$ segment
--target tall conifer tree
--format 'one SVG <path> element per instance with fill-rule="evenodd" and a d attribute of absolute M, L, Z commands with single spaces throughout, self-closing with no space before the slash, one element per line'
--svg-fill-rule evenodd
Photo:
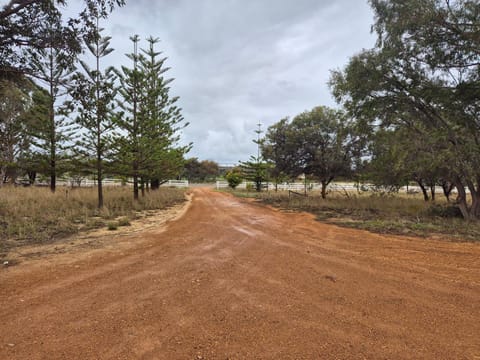
<path fill-rule="evenodd" d="M 66 49 L 65 39 L 62 38 L 62 16 L 58 10 L 52 9 L 41 31 L 46 42 L 45 47 L 30 51 L 31 66 L 34 76 L 45 90 L 47 95 L 47 102 L 45 109 L 47 117 L 40 117 L 35 123 L 32 133 L 35 145 L 48 165 L 46 170 L 50 177 L 50 188 L 53 193 L 56 188 L 56 180 L 59 170 L 59 163 L 65 142 L 70 139 L 70 125 L 61 112 L 59 105 L 66 94 L 66 86 L 74 69 L 76 55 Z"/>
<path fill-rule="evenodd" d="M 80 61 L 82 71 L 77 72 L 74 77 L 73 94 L 74 99 L 73 103 L 78 113 L 76 123 L 82 128 L 74 152 L 80 156 L 81 165 L 86 173 L 96 174 L 98 197 L 98 207 L 103 208 L 103 181 L 105 166 L 105 159 L 110 149 L 112 132 L 114 127 L 113 116 L 113 102 L 116 94 L 115 77 L 112 67 L 102 71 L 100 61 L 114 50 L 109 47 L 111 38 L 100 36 L 103 29 L 99 28 L 99 20 L 97 16 L 96 27 L 96 36 L 90 41 L 86 42 L 87 48 L 94 59 L 94 65 L 92 69 L 85 61 Z"/>
<path fill-rule="evenodd" d="M 190 147 L 178 147 L 178 130 L 187 125 L 182 125 L 183 119 L 180 108 L 175 105 L 179 97 L 170 97 L 168 84 L 174 79 L 166 79 L 163 74 L 169 69 L 164 67 L 166 58 L 158 59 L 160 53 L 155 51 L 155 45 L 159 39 L 148 38 L 149 48 L 139 53 L 138 49 L 139 37 L 136 35 L 131 38 L 134 46 L 134 52 L 126 56 L 133 62 L 133 68 L 122 67 L 117 73 L 120 80 L 119 98 L 119 106 L 122 110 L 118 115 L 117 122 L 121 135 L 117 140 L 118 159 L 119 167 L 125 175 L 133 178 L 133 185 L 134 199 L 137 200 L 139 196 L 139 183 L 143 191 L 145 183 L 154 180 L 155 183 L 160 183 L 161 172 L 171 176 L 174 169 L 181 171 L 183 155 Z"/>

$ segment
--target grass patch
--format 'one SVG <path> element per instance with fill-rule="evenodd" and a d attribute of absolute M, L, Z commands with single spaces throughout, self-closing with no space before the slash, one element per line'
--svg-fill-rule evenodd
<path fill-rule="evenodd" d="M 118 226 L 125 227 L 125 226 L 129 226 L 131 225 L 130 220 L 128 217 L 120 217 L 122 218 L 118 219 Z"/>
<path fill-rule="evenodd" d="M 418 195 L 399 194 L 384 196 L 376 194 L 352 194 L 348 197 L 340 193 L 330 193 L 326 199 L 322 199 L 320 194 L 313 192 L 307 197 L 293 195 L 289 196 L 288 192 L 265 192 L 257 193 L 236 190 L 231 192 L 236 196 L 254 198 L 266 204 L 292 211 L 305 211 L 315 214 L 318 220 L 347 227 L 363 229 L 373 232 L 425 237 L 435 235 L 462 241 L 480 241 L 480 222 L 462 220 L 459 209 L 440 198 L 434 203 L 426 202 Z"/>
<path fill-rule="evenodd" d="M 184 190 L 165 188 L 149 192 L 137 202 L 134 202 L 131 188 L 126 187 L 104 188 L 104 208 L 100 210 L 97 207 L 97 188 L 59 188 L 53 195 L 48 188 L 41 188 L 33 187 L 29 188 L 5 186 L 0 189 L 0 255 L 14 247 L 29 244 L 50 242 L 84 230 L 105 227 L 110 228 L 114 222 L 118 226 L 130 226 L 130 220 L 135 218 L 142 212 L 167 208 L 184 201 Z"/>
<path fill-rule="evenodd" d="M 112 231 L 117 230 L 119 225 L 118 222 L 115 221 L 107 223 L 107 226 L 108 230 Z"/>

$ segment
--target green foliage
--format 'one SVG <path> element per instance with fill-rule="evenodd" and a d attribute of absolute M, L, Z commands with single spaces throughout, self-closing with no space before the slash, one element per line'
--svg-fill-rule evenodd
<path fill-rule="evenodd" d="M 50 178 L 50 187 L 53 192 L 56 188 L 56 179 L 61 171 L 62 156 L 60 154 L 71 139 L 72 131 L 70 121 L 66 118 L 62 104 L 71 75 L 75 67 L 76 54 L 71 52 L 65 46 L 65 40 L 62 36 L 63 26 L 61 13 L 57 10 L 51 9 L 42 25 L 37 29 L 45 41 L 43 48 L 33 48 L 28 51 L 30 68 L 41 90 L 36 93 L 38 106 L 36 110 L 37 119 L 33 122 L 32 135 L 34 139 L 33 143 L 35 150 L 47 165 Z"/>
<path fill-rule="evenodd" d="M 247 180 L 254 182 L 256 191 L 261 191 L 262 183 L 268 180 L 268 172 L 271 167 L 270 164 L 264 161 L 259 157 L 251 156 L 249 161 L 243 162 L 240 163 L 240 168 L 242 173 L 242 177 Z"/>
<path fill-rule="evenodd" d="M 184 120 L 180 109 L 176 104 L 178 97 L 171 97 L 169 93 L 170 89 L 168 85 L 173 79 L 165 78 L 165 72 L 169 69 L 165 67 L 165 58 L 157 59 L 161 53 L 155 51 L 155 45 L 159 39 L 148 38 L 149 48 L 139 53 L 138 46 L 140 40 L 138 36 L 131 37 L 134 48 L 134 52 L 126 56 L 134 63 L 132 68 L 123 66 L 120 71 L 115 71 L 121 83 L 118 104 L 122 111 L 117 115 L 116 122 L 119 132 L 116 141 L 117 160 L 116 166 L 120 173 L 133 178 L 134 198 L 138 199 L 138 186 L 139 180 L 143 184 L 147 181 L 162 182 L 167 176 L 171 176 L 173 170 L 180 172 L 182 165 L 181 159 L 184 153 L 189 152 L 190 146 L 178 146 L 178 131 L 189 124 L 182 124 Z M 159 171 L 162 167 L 170 170 L 163 172 Z"/>
<path fill-rule="evenodd" d="M 102 37 L 97 18 L 97 33 L 93 40 L 86 44 L 88 49 L 95 60 L 96 67 L 92 69 L 85 61 L 79 61 L 83 71 L 76 72 L 72 88 L 73 100 L 71 104 L 78 114 L 76 122 L 81 128 L 74 150 L 79 166 L 84 174 L 94 175 L 97 180 L 98 198 L 98 207 L 103 208 L 103 192 L 102 183 L 105 167 L 105 158 L 109 156 L 112 143 L 112 133 L 115 124 L 113 120 L 113 105 L 116 94 L 115 77 L 111 67 L 102 72 L 100 65 L 101 59 L 111 53 L 113 49 L 109 47 L 111 37 Z"/>
<path fill-rule="evenodd" d="M 458 192 L 458 204 L 465 218 L 480 218 L 480 129 L 478 121 L 480 102 L 478 49 L 480 45 L 479 27 L 480 17 L 480 4 L 475 0 L 461 0 L 453 2 L 434 0 L 370 0 L 376 18 L 374 28 L 378 36 L 376 47 L 354 56 L 343 71 L 333 71 L 330 83 L 335 97 L 350 113 L 366 124 L 379 125 L 384 128 L 401 128 L 403 135 L 419 144 L 427 144 L 428 148 L 422 148 L 421 153 L 425 154 L 432 150 L 441 162 L 441 179 L 455 184 Z M 415 173 L 424 183 L 435 167 L 424 165 L 430 163 L 428 156 L 422 158 Z M 466 187 L 470 190 L 471 202 L 467 201 Z M 413 152 L 413 145 L 408 151 Z"/>
<path fill-rule="evenodd" d="M 243 180 L 240 172 L 238 169 L 234 169 L 230 171 L 229 170 L 225 176 L 226 179 L 230 188 L 235 189 L 242 181 Z"/>
<path fill-rule="evenodd" d="M 220 173 L 218 164 L 216 162 L 208 160 L 199 161 L 197 158 L 190 158 L 185 161 L 184 168 L 181 176 L 192 182 L 210 182 L 214 181 Z"/>
<path fill-rule="evenodd" d="M 95 17 L 106 18 L 115 6 L 121 6 L 125 5 L 125 0 L 84 0 L 85 7 L 80 12 L 71 18 L 66 18 L 59 22 L 54 32 L 44 32 L 44 24 L 51 23 L 52 19 L 61 17 L 61 8 L 69 2 L 65 0 L 50 1 L 40 0 L 10 0 L 0 7 L 0 78 L 15 80 L 21 79 L 22 74 L 32 74 L 29 52 L 42 50 L 51 40 L 53 35 L 57 40 L 58 46 L 70 56 L 75 56 L 82 51 L 81 43 L 83 38 L 89 38 L 94 37 L 94 21 Z"/>
<path fill-rule="evenodd" d="M 28 112 L 31 106 L 32 101 L 28 85 L 24 83 L 24 86 L 7 80 L 0 80 L 0 186 L 5 182 L 9 180 L 14 181 L 17 174 L 17 169 L 21 158 L 25 158 L 32 138 L 28 135 Z"/>
<path fill-rule="evenodd" d="M 363 143 L 361 137 L 356 134 L 354 125 L 342 112 L 324 107 L 318 107 L 298 115 L 290 122 L 285 118 L 268 129 L 266 137 L 262 144 L 262 153 L 265 159 L 274 163 L 273 172 L 277 178 L 284 176 L 295 178 L 302 174 L 318 179 L 322 185 L 322 195 L 326 197 L 326 188 L 335 177 L 350 175 L 354 160 L 360 156 Z"/>
<path fill-rule="evenodd" d="M 269 171 L 270 178 L 277 183 L 281 182 L 289 178 L 295 177 L 297 173 L 296 165 L 293 159 L 296 150 L 292 135 L 290 137 L 288 118 L 284 118 L 268 128 L 267 133 L 261 143 L 261 149 L 262 157 L 268 161 L 271 165 Z"/>
<path fill-rule="evenodd" d="M 110 221 L 112 222 L 108 222 L 107 225 L 108 230 L 113 231 L 113 230 L 117 230 L 119 225 L 118 222 L 114 221 Z"/>

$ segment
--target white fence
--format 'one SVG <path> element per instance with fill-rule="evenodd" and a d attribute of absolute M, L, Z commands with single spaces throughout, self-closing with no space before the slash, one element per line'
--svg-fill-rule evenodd
<path fill-rule="evenodd" d="M 347 183 L 333 182 L 328 185 L 327 191 L 333 192 L 374 191 L 374 186 L 370 184 L 362 184 L 358 185 L 354 183 Z M 293 183 L 283 183 L 277 184 L 277 189 L 280 191 L 288 191 L 288 190 L 301 192 L 304 191 L 305 185 L 303 182 L 295 182 Z M 404 186 L 399 189 L 399 192 L 412 194 L 417 193 L 421 193 L 421 190 L 419 186 Z M 307 183 L 307 191 L 321 191 L 321 183 Z M 255 185 L 253 182 L 243 182 L 237 186 L 237 189 L 246 189 L 248 186 L 254 189 Z M 228 181 L 216 181 L 216 189 L 228 188 Z M 268 183 L 268 190 L 275 190 L 275 183 Z M 442 188 L 436 185 L 435 192 L 442 194 Z M 267 189 L 267 184 L 263 183 L 263 189 Z M 451 192 L 456 193 L 456 188 Z"/>
<path fill-rule="evenodd" d="M 294 191 L 303 191 L 306 184 L 298 182 L 294 183 L 285 183 L 277 184 L 277 189 L 283 191 L 291 190 Z M 237 187 L 237 189 L 245 189 L 249 187 L 255 188 L 255 182 L 241 182 Z M 216 189 L 228 188 L 228 181 L 216 181 Z M 268 183 L 268 191 L 269 190 L 275 190 L 275 183 Z M 310 190 L 314 189 L 315 184 L 307 184 L 307 189 Z M 264 183 L 262 188 L 266 189 L 267 183 Z"/>
<path fill-rule="evenodd" d="M 85 179 L 87 178 L 77 179 L 72 178 L 70 179 L 63 179 L 57 180 L 56 185 L 59 186 L 85 187 L 92 187 L 97 185 L 97 181 L 93 179 Z M 122 180 L 118 179 L 114 179 L 106 178 L 107 179 L 103 179 L 102 184 L 104 186 L 121 186 L 123 185 Z"/>
<path fill-rule="evenodd" d="M 56 182 L 57 186 L 85 187 L 92 187 L 97 185 L 97 181 L 92 179 L 73 179 L 61 179 Z M 119 179 L 106 178 L 102 180 L 102 185 L 106 187 L 115 186 L 120 186 L 124 185 L 128 186 L 132 186 L 132 182 L 131 178 L 127 183 Z M 188 180 L 169 180 L 160 186 L 167 187 L 171 187 L 186 188 L 190 186 Z M 42 185 L 46 186 L 50 184 L 48 183 L 39 182 L 37 185 Z"/>
<path fill-rule="evenodd" d="M 172 187 L 185 188 L 189 187 L 189 181 L 187 180 L 167 180 L 169 181 L 165 183 L 160 186 L 168 187 Z"/>

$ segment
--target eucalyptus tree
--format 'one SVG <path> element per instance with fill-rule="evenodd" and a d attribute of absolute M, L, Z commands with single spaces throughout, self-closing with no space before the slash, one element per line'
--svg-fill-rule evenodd
<path fill-rule="evenodd" d="M 43 31 L 44 25 L 52 16 L 62 11 L 69 2 L 65 0 L 8 0 L 0 8 L 0 78 L 21 79 L 21 74 L 32 74 L 29 51 L 49 48 L 49 40 L 50 36 Z M 66 19 L 58 29 L 59 37 L 63 39 L 63 50 L 70 53 L 79 54 L 82 49 L 82 40 L 85 36 L 94 37 L 95 14 L 105 19 L 111 11 L 117 6 L 125 5 L 125 0 L 83 0 L 84 6 L 78 14 Z"/>
<path fill-rule="evenodd" d="M 284 118 L 279 121 L 268 128 L 264 138 L 260 145 L 262 156 L 265 160 L 271 164 L 269 171 L 269 175 L 275 182 L 276 189 L 279 182 L 287 179 L 294 178 L 301 172 L 299 165 L 296 161 L 296 146 L 292 136 L 290 136 L 289 120 L 288 118 Z"/>
<path fill-rule="evenodd" d="M 102 59 L 110 54 L 113 50 L 110 46 L 111 37 L 101 35 L 103 29 L 99 28 L 99 18 L 97 15 L 96 34 L 89 42 L 87 38 L 86 46 L 94 60 L 93 68 L 85 60 L 80 60 L 81 68 L 74 76 L 71 90 L 73 97 L 72 105 L 78 115 L 75 121 L 81 127 L 74 151 L 80 158 L 80 163 L 84 172 L 95 175 L 97 181 L 98 203 L 99 208 L 103 208 L 103 180 L 105 168 L 105 159 L 109 154 L 112 143 L 112 135 L 115 125 L 113 117 L 114 101 L 116 95 L 115 76 L 112 68 L 103 69 L 101 65 Z"/>
<path fill-rule="evenodd" d="M 321 106 L 297 115 L 292 121 L 290 125 L 291 136 L 294 136 L 294 143 L 297 150 L 296 160 L 305 175 L 311 175 L 320 181 L 322 198 L 326 197 L 327 186 L 338 176 L 348 176 L 352 169 L 352 160 L 355 156 L 359 142 L 353 131 L 353 126 L 341 111 Z"/>
<path fill-rule="evenodd" d="M 395 126 L 407 129 L 413 134 L 419 134 L 430 142 L 434 142 L 439 155 L 443 160 L 448 180 L 456 185 L 458 193 L 457 203 L 465 218 L 476 219 L 480 218 L 480 124 L 478 120 L 480 112 L 480 26 L 480 3 L 476 0 L 443 1 L 439 0 L 370 0 L 376 20 L 373 28 L 379 36 L 375 48 L 363 52 L 351 58 L 345 70 L 333 72 L 330 82 L 335 96 L 352 114 L 363 121 L 379 123 L 384 126 Z M 471 202 L 467 201 L 466 187 L 470 190 Z"/>
<path fill-rule="evenodd" d="M 19 158 L 27 152 L 30 146 L 30 137 L 28 133 L 28 126 L 27 115 L 32 105 L 32 98 L 29 90 L 30 86 L 29 82 L 24 80 L 22 84 L 6 80 L 0 80 L 0 186 L 9 179 L 14 180 Z"/>

